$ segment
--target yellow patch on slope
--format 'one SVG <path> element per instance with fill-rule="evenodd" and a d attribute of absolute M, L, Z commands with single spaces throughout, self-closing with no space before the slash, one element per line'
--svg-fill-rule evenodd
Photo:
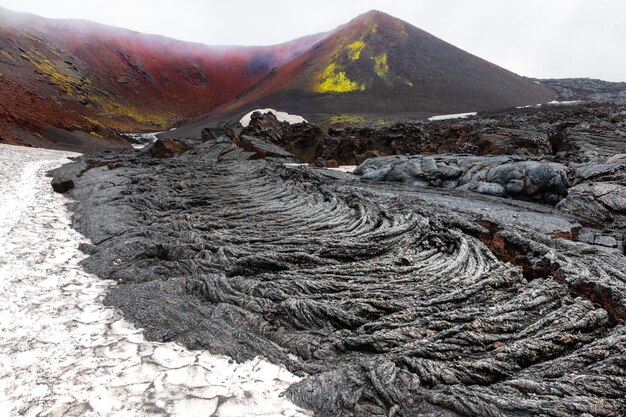
<path fill-rule="evenodd" d="M 366 120 L 363 116 L 351 114 L 339 114 L 341 115 L 336 115 L 331 117 L 330 120 L 331 124 L 340 123 L 353 124 L 357 124 L 364 123 Z"/>
<path fill-rule="evenodd" d="M 387 61 L 387 55 L 388 54 L 384 53 L 383 54 L 373 57 L 373 59 L 375 63 L 374 69 L 376 73 L 379 77 L 384 78 L 388 75 L 389 69 L 389 67 Z"/>
<path fill-rule="evenodd" d="M 0 51 L 8 60 L 14 63 L 16 62 L 14 58 L 13 57 L 10 52 L 3 50 L 1 51 Z"/>
<path fill-rule="evenodd" d="M 330 63 L 322 73 L 320 77 L 322 81 L 314 87 L 314 92 L 331 92 L 342 93 L 356 91 L 361 91 L 365 90 L 365 85 L 352 81 L 346 76 L 345 71 L 340 71 L 335 63 Z"/>
<path fill-rule="evenodd" d="M 366 45 L 364 41 L 362 40 L 358 40 L 354 42 L 353 42 L 346 47 L 348 51 L 348 57 L 353 61 L 359 60 L 361 52 Z"/>
<path fill-rule="evenodd" d="M 69 95 L 73 95 L 75 89 L 81 84 L 64 71 L 63 71 L 46 58 L 40 61 L 33 60 L 29 61 L 40 71 L 44 74 L 54 83 L 60 87 Z"/>

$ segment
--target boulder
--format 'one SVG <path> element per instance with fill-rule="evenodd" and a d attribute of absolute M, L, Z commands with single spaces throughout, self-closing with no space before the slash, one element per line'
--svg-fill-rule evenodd
<path fill-rule="evenodd" d="M 322 157 L 326 144 L 335 150 L 335 145 L 330 137 L 318 126 L 310 124 L 306 122 L 291 124 L 287 122 L 280 122 L 272 112 L 264 114 L 255 111 L 251 116 L 250 124 L 242 130 L 240 135 L 259 138 L 269 143 L 279 146 L 303 162 L 314 163 L 317 165 L 324 166 L 324 160 L 334 159 L 341 165 L 347 162 L 336 154 L 326 157 Z M 317 158 L 321 158 L 320 162 L 316 164 Z"/>
<path fill-rule="evenodd" d="M 192 148 L 182 142 L 169 139 L 158 139 L 147 151 L 148 155 L 154 158 L 170 158 L 188 151 Z"/>
<path fill-rule="evenodd" d="M 596 199 L 608 208 L 613 211 L 626 213 L 626 186 L 618 184 L 606 183 L 595 183 L 590 187 L 593 194 Z"/>
<path fill-rule="evenodd" d="M 570 189 L 567 197 L 559 202 L 556 206 L 557 209 L 564 212 L 575 216 L 584 224 L 592 226 L 601 226 L 606 223 L 613 221 L 613 216 L 609 210 L 595 199 L 594 196 L 587 193 L 584 187 L 575 186 Z"/>
<path fill-rule="evenodd" d="M 610 236 L 601 235 L 596 237 L 594 241 L 595 244 L 611 248 L 615 248 L 618 246 L 618 242 L 614 237 Z"/>
<path fill-rule="evenodd" d="M 51 182 L 52 187 L 55 192 L 60 193 L 64 193 L 74 188 L 75 184 L 74 184 L 73 180 L 66 176 L 60 176 L 54 178 Z"/>
<path fill-rule="evenodd" d="M 626 212 L 626 186 L 619 184 L 603 182 L 586 182 L 577 185 L 569 189 L 568 196 L 557 205 L 557 209 L 576 216 L 582 221 L 594 226 L 601 226 L 609 222 L 615 221 L 616 225 L 622 224 L 626 224 L 625 218 Z"/>
<path fill-rule="evenodd" d="M 269 112 L 264 114 L 257 111 L 251 114 L 249 124 L 241 131 L 241 135 L 252 136 L 265 139 L 273 143 L 282 143 L 283 126 L 289 123 L 279 121 L 274 113 Z"/>
<path fill-rule="evenodd" d="M 257 158 L 265 158 L 269 157 L 278 158 L 282 158 L 290 160 L 295 160 L 294 155 L 288 152 L 281 147 L 259 138 L 253 136 L 243 135 L 238 138 L 238 145 L 245 150 L 250 152 L 254 152 Z"/>
<path fill-rule="evenodd" d="M 258 115 L 268 114 L 272 114 L 278 121 L 282 122 L 286 122 L 292 124 L 303 123 L 307 121 L 300 115 L 295 115 L 269 108 L 264 109 L 257 109 L 250 112 L 243 116 L 239 121 L 240 125 L 244 127 L 248 127 L 254 116 L 255 117 L 258 117 Z"/>
<path fill-rule="evenodd" d="M 598 233 L 594 232 L 594 229 L 583 229 L 579 234 L 577 238 L 578 241 L 594 245 L 598 245 L 611 248 L 617 248 L 620 244 L 616 238 L 612 236 L 605 235 Z"/>

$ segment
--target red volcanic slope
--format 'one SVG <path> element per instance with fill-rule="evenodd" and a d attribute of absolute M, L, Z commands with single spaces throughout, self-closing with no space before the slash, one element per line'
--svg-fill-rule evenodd
<path fill-rule="evenodd" d="M 95 147 L 127 146 L 114 138 L 114 131 L 162 130 L 191 117 L 203 114 L 233 99 L 240 93 L 260 80 L 272 69 L 289 61 L 326 36 L 322 34 L 310 36 L 279 45 L 263 47 L 211 47 L 76 20 L 51 20 L 28 14 L 16 13 L 0 8 L 0 142 L 67 148 L 83 148 L 89 136 L 77 131 L 89 132 Z"/>
<path fill-rule="evenodd" d="M 313 118 L 345 113 L 378 116 L 392 115 L 419 116 L 486 110 L 540 103 L 552 100 L 556 96 L 552 90 L 457 48 L 401 20 L 377 11 L 373 11 L 358 17 L 335 31 L 312 48 L 280 67 L 241 96 L 215 110 L 209 117 L 234 116 L 254 108 L 272 107 Z"/>
<path fill-rule="evenodd" d="M 553 91 L 463 51 L 405 22 L 376 11 L 367 13 L 331 32 L 301 38 L 281 45 L 258 47 L 212 47 L 76 20 L 52 20 L 0 9 L 0 142 L 83 150 L 129 145 L 115 134 L 120 131 L 163 130 L 193 118 L 197 121 L 179 132 L 191 134 L 215 118 L 230 118 L 258 107 L 271 106 L 313 119 L 348 113 L 375 116 L 416 116 L 493 109 L 551 101 Z"/>

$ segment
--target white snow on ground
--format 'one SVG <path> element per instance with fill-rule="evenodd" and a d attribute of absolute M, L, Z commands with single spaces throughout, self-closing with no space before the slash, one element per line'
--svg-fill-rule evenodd
<path fill-rule="evenodd" d="M 541 103 L 533 105 L 518 106 L 516 109 L 532 108 L 536 108 L 541 107 L 545 105 L 574 105 L 584 103 L 584 101 L 583 100 L 563 101 L 559 101 L 553 100 L 553 101 L 545 103 Z"/>
<path fill-rule="evenodd" d="M 355 165 L 343 165 L 345 166 L 341 166 L 334 168 L 326 168 L 329 169 L 344 172 L 348 173 L 352 173 L 357 166 Z"/>
<path fill-rule="evenodd" d="M 85 257 L 76 247 L 86 239 L 70 227 L 70 215 L 65 206 L 67 198 L 53 192 L 45 172 L 66 162 L 71 153 L 0 145 L 0 416 L 40 416 L 44 417 L 101 416 L 303 416 L 308 414 L 279 394 L 299 379 L 284 369 L 259 358 L 238 365 L 225 356 L 213 355 L 205 351 L 190 351 L 174 343 L 157 343 L 145 341 L 140 330 L 127 323 L 116 309 L 103 306 L 102 300 L 108 287 L 115 284 L 83 272 L 78 262 Z"/>
<path fill-rule="evenodd" d="M 264 109 L 257 109 L 250 112 L 243 116 L 239 122 L 242 126 L 247 127 L 251 120 L 251 116 L 254 112 L 258 111 L 263 114 L 273 113 L 279 121 L 284 121 L 290 124 L 302 123 L 307 121 L 301 116 L 297 115 L 292 115 L 285 112 L 278 111 L 270 108 Z"/>
<path fill-rule="evenodd" d="M 476 115 L 478 113 L 476 112 L 469 112 L 467 113 L 451 114 L 439 115 L 433 116 L 428 118 L 429 121 L 435 121 L 452 119 L 461 118 L 465 118 Z"/>
<path fill-rule="evenodd" d="M 344 172 L 348 173 L 352 173 L 356 167 L 356 165 L 344 165 L 346 166 L 342 166 L 331 168 L 324 168 L 327 169 Z M 298 167 L 307 167 L 311 165 L 307 163 L 284 163 L 283 166 L 293 168 Z"/>
<path fill-rule="evenodd" d="M 125 133 L 124 135 L 130 138 L 132 142 L 131 141 L 132 146 L 136 149 L 140 149 L 148 145 L 154 143 L 158 139 L 157 135 L 164 132 L 152 132 L 148 133 Z M 174 129 L 169 129 L 172 130 Z"/>
<path fill-rule="evenodd" d="M 546 103 L 546 105 L 574 105 L 582 103 L 584 101 L 580 100 L 562 101 L 553 100 L 553 101 Z"/>

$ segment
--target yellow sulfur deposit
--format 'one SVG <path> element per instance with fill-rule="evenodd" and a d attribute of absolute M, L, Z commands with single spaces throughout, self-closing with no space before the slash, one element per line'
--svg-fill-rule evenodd
<path fill-rule="evenodd" d="M 362 40 L 358 40 L 354 42 L 353 42 L 346 47 L 348 51 L 348 57 L 353 61 L 359 60 L 361 52 L 366 45 L 364 41 Z"/>
<path fill-rule="evenodd" d="M 374 70 L 379 77 L 384 78 L 388 75 L 389 69 L 387 62 L 387 55 L 388 54 L 384 53 L 383 54 L 373 57 L 375 64 Z"/>
<path fill-rule="evenodd" d="M 320 77 L 322 81 L 314 87 L 314 92 L 332 92 L 341 93 L 365 90 L 365 85 L 352 81 L 346 76 L 345 71 L 339 71 L 336 64 L 332 63 L 325 68 Z"/>

